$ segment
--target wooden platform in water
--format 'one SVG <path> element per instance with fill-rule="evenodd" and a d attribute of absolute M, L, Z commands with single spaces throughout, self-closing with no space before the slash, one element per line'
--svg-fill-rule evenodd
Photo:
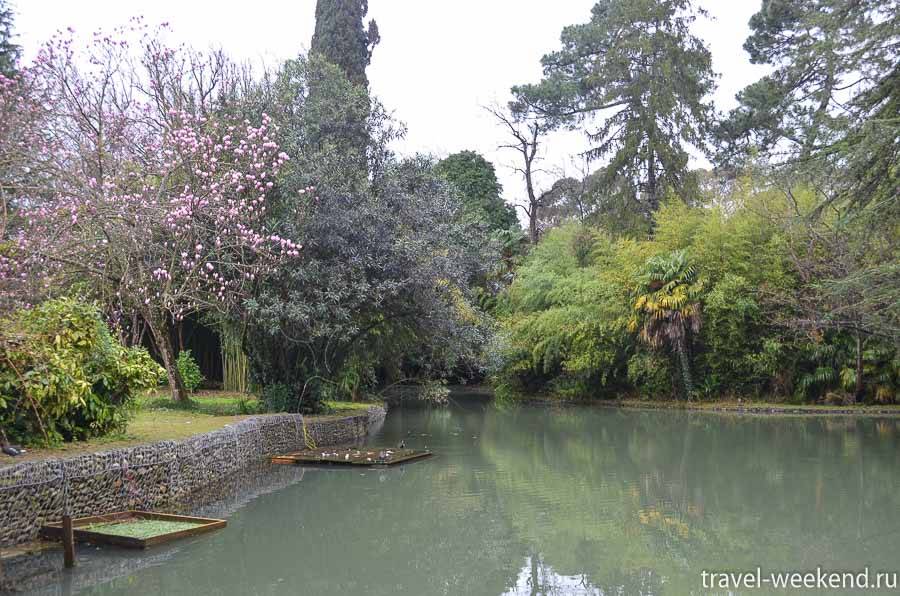
<path fill-rule="evenodd" d="M 150 512 L 129 510 L 102 515 L 79 518 L 72 520 L 74 539 L 78 542 L 86 542 L 94 544 L 105 544 L 140 549 L 199 534 L 226 527 L 226 520 L 205 518 Z M 133 536 L 126 532 L 116 528 L 127 528 L 130 522 L 142 521 L 168 522 L 173 525 L 177 524 L 177 529 L 169 530 L 162 528 L 144 536 Z M 61 522 L 43 525 L 41 535 L 48 539 L 62 539 L 63 533 Z"/>
<path fill-rule="evenodd" d="M 359 466 L 389 466 L 407 462 L 431 456 L 432 452 L 425 450 L 418 450 L 403 448 L 388 448 L 368 447 L 366 448 L 326 448 L 300 451 L 282 455 L 272 456 L 269 461 L 276 464 L 338 465 Z"/>

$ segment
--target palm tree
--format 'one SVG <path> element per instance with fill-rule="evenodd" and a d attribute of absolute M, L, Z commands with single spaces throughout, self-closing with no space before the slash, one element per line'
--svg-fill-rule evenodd
<path fill-rule="evenodd" d="M 638 333 L 640 339 L 653 348 L 670 348 L 675 354 L 679 361 L 687 397 L 689 401 L 693 393 L 693 383 L 690 368 L 688 345 L 688 334 L 699 332 L 701 321 L 699 298 L 703 289 L 703 281 L 697 278 L 695 269 L 689 262 L 685 251 L 679 250 L 666 255 L 660 255 L 650 258 L 643 269 L 636 290 L 632 316 L 629 322 L 629 331 Z"/>

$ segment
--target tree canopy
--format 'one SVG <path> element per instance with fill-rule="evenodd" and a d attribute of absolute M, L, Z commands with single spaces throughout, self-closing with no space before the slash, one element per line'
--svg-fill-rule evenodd
<path fill-rule="evenodd" d="M 0 320 L 24 331 L 30 312 L 55 312 L 109 325 L 124 345 L 149 347 L 164 366 L 174 398 L 188 400 L 178 363 L 190 360 L 180 335 L 182 320 L 210 326 L 242 377 L 236 387 L 256 386 L 268 410 L 317 411 L 328 398 L 354 399 L 405 383 L 422 385 L 489 378 L 502 393 L 545 392 L 569 396 L 766 396 L 795 401 L 895 401 L 900 387 L 900 245 L 897 241 L 900 183 L 900 0 L 765 0 L 751 20 L 745 47 L 751 62 L 769 67 L 769 74 L 740 91 L 736 108 L 723 117 L 709 103 L 716 81 L 710 52 L 695 32 L 706 15 L 692 0 L 598 0 L 586 22 L 563 28 L 558 49 L 543 56 L 541 80 L 513 87 L 509 105 L 488 108 L 503 134 L 499 147 L 513 152 L 523 187 L 514 195 L 528 222 L 524 232 L 491 163 L 475 149 L 442 158 L 396 152 L 407 129 L 369 88 L 366 71 L 380 37 L 365 0 L 318 0 L 311 51 L 261 73 L 229 59 L 223 50 L 203 52 L 165 44 L 167 26 L 150 30 L 139 18 L 84 43 L 71 31 L 57 34 L 26 64 L 12 39 L 12 10 L 0 0 Z M 559 129 L 579 130 L 587 139 L 578 172 L 553 173 L 545 154 Z M 110 367 L 137 363 L 152 381 L 145 353 L 113 350 Z M 35 353 L 20 355 L 24 367 L 36 368 L 49 347 L 35 339 Z M 703 152 L 716 161 L 715 170 L 689 169 L 689 158 Z M 0 394 L 0 420 L 21 414 L 5 396 Z M 47 405 L 73 397 L 61 390 L 45 394 Z M 0 378 L 18 378 L 12 364 L 0 362 Z M 31 387 L 17 390 L 16 404 L 26 403 Z M 16 432 L 34 435 L 31 421 Z"/>
<path fill-rule="evenodd" d="M 739 163 L 762 151 L 771 163 L 787 165 L 800 172 L 832 201 L 839 198 L 863 205 L 874 199 L 895 197 L 900 186 L 896 140 L 900 130 L 897 107 L 900 100 L 900 3 L 893 1 L 817 0 L 799 3 L 780 0 L 766 0 L 750 22 L 751 34 L 744 45 L 752 63 L 771 65 L 774 71 L 738 93 L 739 104 L 717 128 L 722 149 L 719 158 L 722 163 Z"/>
<path fill-rule="evenodd" d="M 368 87 L 366 68 L 369 65 L 374 47 L 380 40 L 377 25 L 374 20 L 369 20 L 368 29 L 363 29 L 363 22 L 368 10 L 368 0 L 317 0 L 315 15 L 316 22 L 310 48 L 310 54 L 319 54 L 329 62 L 338 66 L 353 84 Z"/>
<path fill-rule="evenodd" d="M 494 166 L 476 151 L 462 151 L 450 155 L 436 164 L 436 171 L 450 182 L 461 194 L 466 212 L 476 221 L 484 222 L 490 230 L 496 231 L 509 229 L 519 224 L 514 208 L 505 202 L 501 196 L 502 187 L 497 178 Z"/>
<path fill-rule="evenodd" d="M 707 133 L 713 114 L 708 97 L 713 90 L 715 81 L 710 54 L 702 40 L 691 33 L 690 26 L 702 12 L 693 8 L 690 0 L 602 0 L 593 7 L 589 23 L 564 27 L 561 37 L 562 48 L 542 57 L 544 76 L 541 83 L 513 86 L 513 108 L 524 117 L 534 117 L 584 130 L 591 146 L 584 153 L 589 159 L 610 158 L 602 184 L 610 192 L 624 190 L 641 203 L 646 214 L 654 211 L 667 190 L 684 193 L 690 188 L 687 146 L 705 149 Z M 620 179 L 627 183 L 623 190 L 617 183 Z"/>
<path fill-rule="evenodd" d="M 9 77 L 16 72 L 16 66 L 21 54 L 21 48 L 13 42 L 13 11 L 5 0 L 0 0 L 0 75 Z"/>

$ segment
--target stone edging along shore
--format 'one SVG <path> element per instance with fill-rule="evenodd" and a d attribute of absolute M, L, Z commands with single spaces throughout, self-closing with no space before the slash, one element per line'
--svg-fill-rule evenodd
<path fill-rule="evenodd" d="M 165 441 L 65 458 L 28 462 L 0 468 L 0 548 L 35 540 L 43 524 L 59 521 L 66 504 L 72 517 L 103 514 L 126 509 L 156 509 L 174 505 L 200 490 L 252 464 L 275 454 L 304 448 L 310 442 L 321 446 L 355 442 L 363 438 L 385 419 L 385 408 L 372 405 L 365 414 L 310 420 L 304 424 L 302 415 L 290 414 L 259 416 L 243 420 L 218 430 L 177 441 Z"/>
<path fill-rule="evenodd" d="M 900 417 L 900 408 L 869 406 L 862 407 L 836 406 L 805 407 L 786 405 L 755 404 L 751 402 L 744 404 L 730 404 L 717 405 L 707 402 L 692 404 L 684 402 L 644 402 L 632 400 L 599 400 L 595 401 L 575 400 L 558 400 L 549 398 L 547 399 L 527 399 L 522 402 L 539 405 L 557 405 L 561 406 L 584 405 L 618 409 L 679 411 L 756 415 L 804 415 L 808 416 L 821 415 L 832 416 L 836 415 L 851 416 Z"/>
<path fill-rule="evenodd" d="M 685 403 L 679 403 L 671 405 L 651 402 L 645 403 L 627 401 L 621 402 L 599 403 L 604 406 L 631 409 L 673 410 L 679 411 L 766 415 L 841 415 L 864 416 L 900 416 L 900 408 L 860 407 L 836 406 L 808 408 L 786 405 L 758 405 L 751 403 L 744 405 L 736 404 L 718 405 L 703 403 L 694 405 Z"/>

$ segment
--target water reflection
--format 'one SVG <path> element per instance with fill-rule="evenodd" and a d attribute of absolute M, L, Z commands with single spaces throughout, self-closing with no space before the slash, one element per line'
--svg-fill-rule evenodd
<path fill-rule="evenodd" d="M 372 444 L 395 445 L 402 437 L 410 447 L 429 446 L 438 456 L 399 468 L 375 470 L 309 470 L 301 481 L 256 498 L 231 515 L 227 530 L 178 547 L 178 552 L 154 565 L 84 589 L 87 594 L 126 594 L 140 586 L 141 594 L 415 594 L 700 594 L 700 570 L 773 568 L 894 569 L 900 544 L 900 422 L 893 419 L 731 417 L 723 415 L 625 411 L 597 408 L 495 408 L 480 402 L 458 401 L 446 410 L 406 409 L 392 411 Z M 122 554 L 136 562 L 145 561 L 140 554 Z"/>
<path fill-rule="evenodd" d="M 502 596 L 552 596 L 556 595 L 579 596 L 600 596 L 603 592 L 591 585 L 586 575 L 574 576 L 565 576 L 557 573 L 537 556 L 528 556 L 515 582 L 515 585 L 506 591 Z"/>

